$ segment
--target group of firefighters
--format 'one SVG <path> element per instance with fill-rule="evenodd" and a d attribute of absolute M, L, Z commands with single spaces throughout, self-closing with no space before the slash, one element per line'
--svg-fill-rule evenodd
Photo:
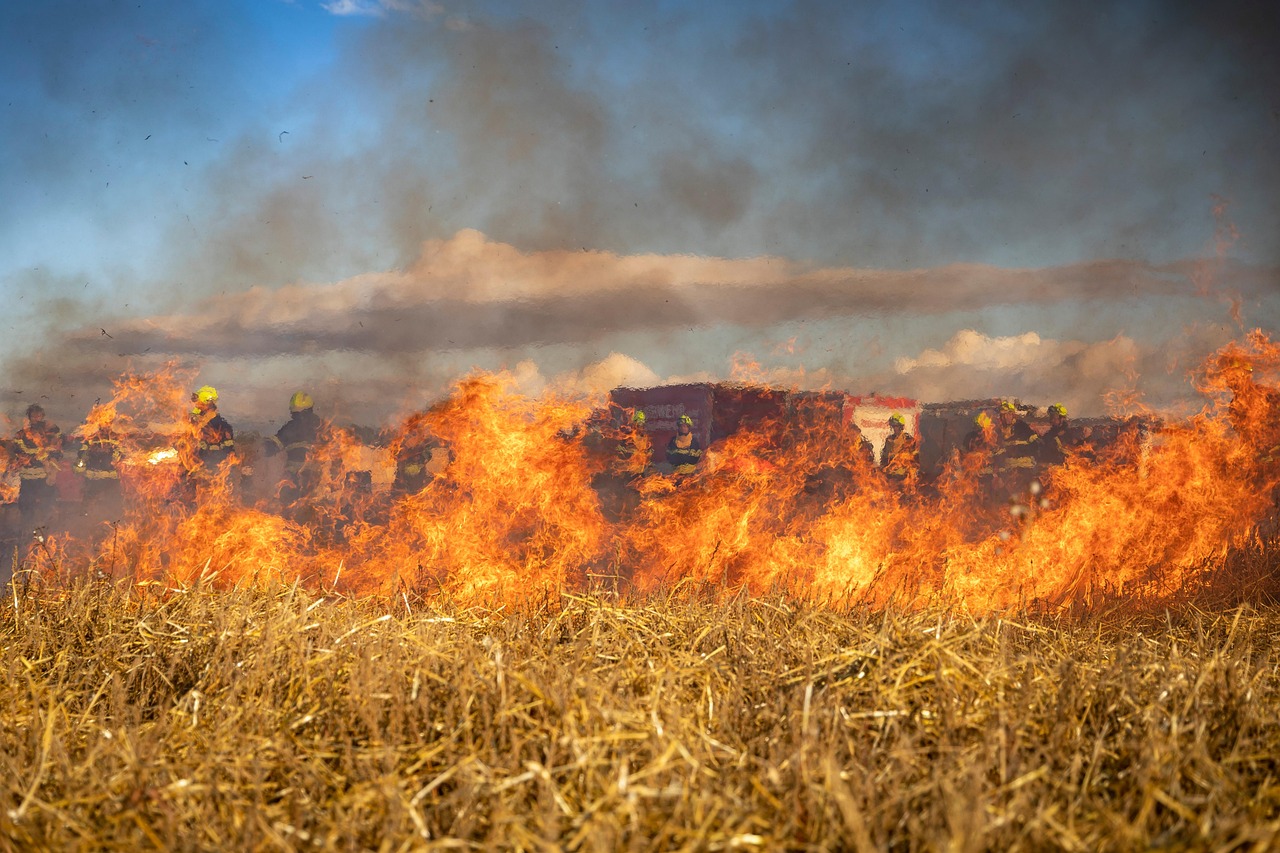
<path fill-rule="evenodd" d="M 1066 405 L 1057 402 L 1048 408 L 1049 426 L 1042 435 L 1030 426 L 1010 400 L 1001 402 L 994 418 L 985 409 L 974 418 L 973 429 L 957 447 L 952 470 L 975 478 L 983 494 L 1000 499 L 1024 497 L 1033 486 L 1048 478 L 1051 469 L 1066 461 L 1068 447 L 1075 443 L 1070 438 Z M 855 424 L 849 425 L 857 454 L 868 469 L 877 469 L 886 481 L 904 490 L 915 490 L 921 478 L 919 438 L 907 431 L 907 418 L 896 411 L 887 420 L 888 433 L 877 458 L 872 444 Z M 678 416 L 675 435 L 666 444 L 665 459 L 676 478 L 693 473 L 704 454 L 689 413 Z M 633 476 L 649 472 L 649 449 L 636 447 L 634 436 L 645 432 L 647 419 L 643 410 L 634 411 L 616 446 L 621 465 L 614 470 Z M 646 459 L 638 465 L 634 460 L 641 454 Z"/>
<path fill-rule="evenodd" d="M 1005 496 L 1025 491 L 1042 472 L 1063 462 L 1068 441 L 1067 412 L 1062 403 L 1049 407 L 1049 428 L 1042 436 L 1030 427 L 1010 401 L 1001 404 L 995 420 L 985 411 L 976 416 L 973 429 L 958 449 L 967 470 L 991 493 Z M 17 504 L 22 525 L 29 530 L 46 522 L 53 510 L 56 497 L 55 481 L 64 464 L 65 439 L 59 428 L 48 420 L 40 404 L 28 406 L 24 424 L 12 439 L 0 441 L 0 457 L 19 478 Z M 312 451 L 326 434 L 326 422 L 315 412 L 313 398 L 300 390 L 289 398 L 290 420 L 264 442 L 265 455 L 284 454 L 284 476 L 276 493 L 286 512 L 313 492 L 319 478 Z M 218 410 L 218 391 L 208 384 L 192 393 L 188 419 L 187 454 L 175 453 L 182 464 L 182 498 L 193 499 L 226 459 L 235 454 L 234 429 Z M 85 425 L 74 431 L 81 443 L 72 469 L 81 476 L 85 504 L 96 507 L 98 516 L 107 518 L 121 509 L 120 465 L 124 452 L 111 418 L 95 409 Z M 912 490 L 920 478 L 920 454 L 918 438 L 906 430 L 906 417 L 896 412 L 887 419 L 888 434 L 876 460 L 871 443 L 858 433 L 859 452 L 869 467 L 877 469 L 888 482 Z M 636 409 L 624 423 L 622 440 L 618 442 L 615 470 L 627 469 L 631 479 L 650 470 L 652 448 L 648 447 L 645 413 Z M 695 429 L 691 415 L 679 415 L 675 431 L 665 447 L 665 459 L 677 480 L 696 473 L 705 451 Z M 393 494 L 419 490 L 432 477 L 427 469 L 434 442 L 418 442 L 398 453 Z M 647 436 L 642 449 L 634 440 L 641 434 Z"/>
<path fill-rule="evenodd" d="M 961 448 L 961 462 L 966 472 L 976 476 L 980 486 L 987 494 L 1003 499 L 1018 500 L 1042 486 L 1054 467 L 1063 463 L 1070 445 L 1067 410 L 1061 402 L 1051 405 L 1048 410 L 1049 426 L 1043 435 L 1036 432 L 1019 413 L 1013 402 L 1005 401 L 1000 404 L 995 421 L 985 410 L 975 416 L 973 429 L 965 438 Z"/>
<path fill-rule="evenodd" d="M 42 406 L 34 403 L 26 408 L 24 424 L 11 439 L 0 440 L 0 470 L 18 477 L 17 509 L 22 527 L 32 530 L 49 522 L 55 509 L 58 476 L 68 462 L 66 438 L 58 426 L 49 421 Z M 194 498 L 203 484 L 210 482 L 220 465 L 235 454 L 234 429 L 218 410 L 218 391 L 208 384 L 192 393 L 187 423 L 190 431 L 174 443 L 183 446 L 184 453 L 172 448 L 160 454 L 176 456 L 182 465 L 181 497 Z M 74 432 L 81 442 L 71 470 L 82 478 L 83 503 L 105 519 L 118 514 L 122 504 L 120 469 L 125 452 L 111 412 L 96 406 L 84 425 Z M 298 481 L 311 447 L 320 433 L 322 421 L 314 414 L 312 398 L 304 392 L 295 393 L 290 401 L 291 419 L 266 443 L 269 456 L 282 451 L 286 456 L 285 468 L 290 480 L 282 486 L 282 495 L 287 501 L 304 485 Z"/>
<path fill-rule="evenodd" d="M 26 531 L 37 530 L 53 522 L 57 507 L 58 481 L 68 463 L 79 478 L 84 514 L 94 521 L 117 519 L 123 510 L 121 471 L 127 450 L 137 452 L 140 436 L 132 436 L 127 449 L 112 410 L 96 405 L 85 422 L 71 434 L 80 441 L 77 452 L 70 458 L 71 444 L 38 403 L 27 407 L 23 425 L 11 439 L 0 439 L 0 475 L 18 476 L 17 525 Z M 237 456 L 234 428 L 218 410 L 218 390 L 208 384 L 192 392 L 185 424 L 174 434 L 164 436 L 173 446 L 164 449 L 144 448 L 145 460 L 155 463 L 161 460 L 176 462 L 180 474 L 174 490 L 168 497 L 178 503 L 193 504 L 204 489 L 213 485 L 222 463 Z M 268 458 L 283 454 L 283 476 L 273 484 L 278 503 L 286 515 L 313 520 L 306 507 L 331 467 L 318 461 L 316 448 L 330 436 L 328 423 L 316 413 L 311 394 L 297 390 L 288 400 L 290 419 L 262 443 L 261 453 Z M 433 440 L 416 440 L 398 448 L 392 496 L 419 490 L 432 476 L 428 467 L 438 443 Z M 344 472 L 346 485 L 371 491 L 370 472 Z"/>

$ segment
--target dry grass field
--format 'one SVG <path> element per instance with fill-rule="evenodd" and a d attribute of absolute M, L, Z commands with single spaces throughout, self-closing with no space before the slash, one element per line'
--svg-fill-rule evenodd
<path fill-rule="evenodd" d="M 10 849 L 404 850 L 408 849 L 787 850 L 1270 850 L 1280 848 L 1280 608 L 1265 599 L 1276 590 L 1274 560 L 1256 553 L 1224 583 L 1193 591 L 1176 609 L 1104 602 L 1080 612 L 974 616 L 957 610 L 837 612 L 783 598 L 706 598 L 689 589 L 626 602 L 609 595 L 568 595 L 520 610 L 451 609 L 409 597 L 353 599 L 298 587 L 222 590 L 87 582 L 63 588 L 17 584 L 0 611 L 0 840 Z"/>

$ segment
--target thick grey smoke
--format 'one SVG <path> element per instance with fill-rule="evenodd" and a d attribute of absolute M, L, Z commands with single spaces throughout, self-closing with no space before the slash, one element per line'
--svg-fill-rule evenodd
<path fill-rule="evenodd" d="M 972 264 L 903 272 L 802 266 L 776 257 L 739 260 L 683 256 L 622 256 L 603 252 L 525 251 L 469 231 L 423 245 L 419 258 L 403 270 L 357 276 L 333 283 L 266 288 L 196 300 L 189 311 L 90 326 L 47 328 L 47 339 L 60 341 L 54 359 L 41 352 L 11 368 L 31 388 L 57 387 L 69 401 L 90 399 L 122 372 L 172 363 L 198 368 L 237 389 L 242 413 L 267 419 L 286 389 L 323 386 L 330 401 L 341 400 L 353 416 L 375 421 L 442 391 L 471 365 L 494 367 L 524 359 L 545 387 L 540 351 L 566 349 L 583 353 L 561 384 L 596 391 L 609 375 L 660 379 L 643 356 L 665 339 L 693 354 L 713 351 L 699 317 L 715 317 L 715 327 L 735 329 L 761 347 L 775 327 L 850 321 L 869 316 L 897 325 L 978 316 L 995 309 L 1033 316 L 1067 309 L 1106 318 L 1100 326 L 1140 322 L 1152 305 L 1199 305 L 1221 315 L 1223 309 L 1204 295 L 1205 263 L 1156 265 L 1126 261 L 1099 262 L 1038 270 L 1011 270 Z M 997 337 L 972 329 L 923 349 L 903 340 L 887 353 L 893 369 L 837 352 L 799 372 L 766 367 L 760 379 L 889 391 L 931 400 L 1013 394 L 1034 399 L 1037 393 L 1068 401 L 1074 410 L 1100 410 L 1105 395 L 1145 386 L 1155 405 L 1168 405 L 1175 395 L 1189 393 L 1184 373 L 1233 330 L 1220 324 L 1212 337 L 1189 344 L 1186 329 L 1142 341 L 1126 335 L 1093 343 L 1076 337 L 1061 342 L 1032 333 Z M 1212 272 L 1256 306 L 1276 286 L 1280 270 L 1214 262 Z M 678 378 L 732 378 L 727 351 L 711 360 L 690 358 L 670 374 Z M 637 353 L 618 353 L 589 366 L 621 339 L 644 343 Z M 18 404 L 26 398 L 15 385 L 4 395 Z M 1178 357 L 1165 365 L 1158 356 L 1175 352 Z"/>
<path fill-rule="evenodd" d="M 230 378 L 248 371 L 250 360 L 281 362 L 271 377 L 326 382 L 377 360 L 404 385 L 438 383 L 473 351 L 582 346 L 581 369 L 611 350 L 610 336 L 729 326 L 751 329 L 835 317 L 945 318 L 951 312 L 1020 312 L 1021 331 L 1078 317 L 1084 341 L 1109 342 L 1139 324 L 1138 312 L 1107 312 L 1121 300 L 1176 301 L 1203 290 L 1240 293 L 1250 326 L 1275 322 L 1280 224 L 1280 62 L 1274 49 L 1276 4 L 1125 4 L 1084 14 L 1076 4 L 965 3 L 911 9 L 871 3 L 786 3 L 722 20 L 679 7 L 604 11 L 598 4 L 563 4 L 532 21 L 497 3 L 466 8 L 357 3 L 334 9 L 382 9 L 383 17 L 344 31 L 338 56 L 283 101 L 262 104 L 239 56 L 271 49 L 267 37 L 209 7 L 193 20 L 160 3 L 47 3 L 19 7 L 2 62 L 31 85 L 7 106 L 13 139 L 1 161 L 29 192 L 61 194 L 85 212 L 76 226 L 56 221 L 50 244 L 74 244 L 81 229 L 131 244 L 148 233 L 148 254 L 111 257 L 83 276 L 3 269 L 4 288 L 34 307 L 13 310 L 8 331 L 33 342 L 5 367 L 5 407 L 39 395 L 99 396 L 122 365 L 177 359 Z M 459 233 L 471 227 L 541 268 L 533 272 L 471 257 L 472 268 L 438 269 Z M 1213 253 L 1215 196 L 1240 231 L 1229 262 L 1185 260 Z M 906 331 L 885 355 L 912 359 L 946 341 Z M 1208 301 L 1170 322 L 1166 333 L 1224 309 Z M 22 223 L 0 245 L 38 236 L 41 224 Z M 968 317 L 956 325 L 990 337 L 1008 333 Z M 683 375 L 703 369 L 707 355 L 692 343 Z M 145 189 L 158 173 L 166 179 L 162 196 Z"/>

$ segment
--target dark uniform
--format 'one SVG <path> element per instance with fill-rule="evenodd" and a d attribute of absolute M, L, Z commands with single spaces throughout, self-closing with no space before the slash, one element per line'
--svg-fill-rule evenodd
<path fill-rule="evenodd" d="M 666 459 L 674 468 L 677 474 L 692 474 L 704 453 L 698 438 L 692 431 L 692 422 L 688 415 L 681 415 L 677 433 L 669 440 L 666 451 Z"/>
<path fill-rule="evenodd" d="M 280 488 L 280 501 L 285 508 L 294 505 L 298 500 L 311 494 L 319 483 L 320 472 L 311 460 L 313 446 L 321 439 L 324 429 L 324 422 L 315 412 L 311 405 L 291 411 L 291 418 L 269 439 L 266 447 L 268 455 L 285 452 L 285 479 Z"/>
<path fill-rule="evenodd" d="M 227 420 L 218 413 L 215 406 L 211 406 L 204 414 L 193 414 L 192 423 L 197 426 L 197 455 L 203 467 L 208 471 L 215 471 L 221 464 L 232 456 L 235 446 L 233 429 Z"/>
<path fill-rule="evenodd" d="M 1016 412 L 1012 404 L 1002 404 L 997 432 L 997 445 L 993 459 L 996 481 L 1005 498 L 1019 498 L 1026 495 L 1036 474 L 1039 435 Z"/>
<path fill-rule="evenodd" d="M 587 445 L 600 454 L 601 469 L 592 476 L 592 486 L 600 499 L 602 511 L 608 520 L 615 522 L 632 513 L 641 503 L 637 484 L 650 470 L 651 446 L 645 426 L 645 414 L 637 410 L 628 419 L 625 411 L 615 410 L 607 423 L 588 433 Z"/>
<path fill-rule="evenodd" d="M 200 486 L 209 482 L 222 464 L 233 457 L 235 444 L 233 428 L 217 410 L 217 391 L 207 385 L 193 395 L 194 406 L 189 416 L 195 440 L 194 464 L 187 469 L 184 487 L 188 500 L 197 499 Z"/>
<path fill-rule="evenodd" d="M 891 482 L 902 484 L 914 479 L 918 476 L 919 466 L 919 448 L 916 438 L 905 431 L 902 421 L 895 416 L 891 421 L 891 433 L 886 439 L 881 451 L 880 464 L 881 470 Z"/>
<path fill-rule="evenodd" d="M 27 425 L 17 433 L 12 446 L 13 459 L 20 479 L 18 503 L 21 520 L 24 527 L 30 528 L 48 523 L 54 510 L 56 491 L 53 482 L 63 457 L 63 436 L 57 426 L 46 421 L 43 408 L 33 404 L 27 411 Z"/>
<path fill-rule="evenodd" d="M 392 494 L 397 496 L 415 494 L 423 489 L 433 479 L 434 475 L 429 467 L 433 457 L 433 451 L 438 445 L 434 439 L 423 439 L 402 445 L 396 457 L 395 477 L 392 486 Z"/>
<path fill-rule="evenodd" d="M 869 468 L 875 468 L 875 456 L 874 445 L 869 439 L 864 436 L 860 436 L 859 443 L 859 459 Z"/>
<path fill-rule="evenodd" d="M 964 438 L 960 447 L 960 462 L 962 475 L 975 479 L 980 494 L 984 500 L 990 499 L 993 491 L 994 470 L 994 456 L 998 446 L 998 436 L 989 416 L 984 412 L 975 417 L 974 428 Z"/>
<path fill-rule="evenodd" d="M 119 439 L 110 426 L 101 426 L 85 438 L 80 449 L 75 467 L 76 472 L 84 477 L 83 496 L 84 514 L 92 518 L 105 520 L 117 518 L 123 509 L 120 475 L 118 467 L 123 455 Z"/>
<path fill-rule="evenodd" d="M 650 472 L 652 447 L 645 425 L 647 416 L 642 412 L 638 411 L 633 414 L 630 422 L 619 428 L 615 450 L 613 470 L 617 476 L 630 480 L 643 476 Z"/>
<path fill-rule="evenodd" d="M 1063 464 L 1066 459 L 1066 450 L 1069 445 L 1069 428 L 1065 422 L 1054 426 L 1051 426 L 1039 440 L 1038 455 L 1038 462 L 1042 469 Z"/>

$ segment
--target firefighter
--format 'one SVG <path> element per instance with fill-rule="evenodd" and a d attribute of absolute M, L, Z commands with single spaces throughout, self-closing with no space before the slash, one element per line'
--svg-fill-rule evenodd
<path fill-rule="evenodd" d="M 635 410 L 626 425 L 621 428 L 616 448 L 616 472 L 629 479 L 636 476 L 641 476 L 647 472 L 651 463 L 651 447 L 646 429 L 647 417 L 643 410 Z"/>
<path fill-rule="evenodd" d="M 967 434 L 962 442 L 962 449 L 965 454 L 972 454 L 984 451 L 990 453 L 996 446 L 993 422 L 988 412 L 982 410 L 973 419 L 973 429 Z"/>
<path fill-rule="evenodd" d="M 615 410 L 611 414 L 603 448 L 605 452 L 602 467 L 592 478 L 592 486 L 600 499 L 602 511 L 610 521 L 617 521 L 632 513 L 640 504 L 638 481 L 649 471 L 651 447 L 646 429 L 647 418 L 643 410 L 635 410 L 628 415 L 626 410 Z"/>
<path fill-rule="evenodd" d="M 1037 443 L 1038 464 L 1043 469 L 1063 464 L 1066 458 L 1066 451 L 1070 444 L 1068 436 L 1069 427 L 1067 409 L 1063 403 L 1055 403 L 1048 407 L 1049 428 Z"/>
<path fill-rule="evenodd" d="M 1035 477 L 1039 436 L 1019 414 L 1014 403 L 1007 400 L 1000 403 L 999 420 L 996 431 L 997 446 L 993 458 L 995 478 L 1001 491 L 1010 499 L 1021 499 L 1026 495 Z"/>
<path fill-rule="evenodd" d="M 234 458 L 234 433 L 232 427 L 217 410 L 218 392 L 214 387 L 205 385 L 192 394 L 193 407 L 190 413 L 190 421 L 195 441 L 195 464 L 187 470 L 188 495 L 194 499 L 196 483 L 208 481 L 222 464 Z"/>
<path fill-rule="evenodd" d="M 114 412 L 95 406 L 78 432 L 82 440 L 74 470 L 84 478 L 83 491 L 84 515 L 104 520 L 117 518 L 123 507 L 119 465 L 123 457 L 120 440 L 114 428 Z"/>
<path fill-rule="evenodd" d="M 314 411 L 314 399 L 305 391 L 297 391 L 289 399 L 290 420 L 268 439 L 265 448 L 267 457 L 281 452 L 285 454 L 285 479 L 280 486 L 279 495 L 282 506 L 286 508 L 293 507 L 299 499 L 310 495 L 318 483 L 319 473 L 311 462 L 312 447 L 321 439 L 325 424 Z"/>
<path fill-rule="evenodd" d="M 31 529 L 47 523 L 54 508 L 56 497 L 55 481 L 63 456 L 63 437 L 59 428 L 46 420 L 45 410 L 39 404 L 31 404 L 26 411 L 26 424 L 16 435 L 12 445 L 14 461 L 20 480 L 18 502 L 20 518 L 24 527 Z"/>
<path fill-rule="evenodd" d="M 998 444 L 997 432 L 991 417 L 986 411 L 980 411 L 973 419 L 974 428 L 967 434 L 961 443 L 959 457 L 960 470 L 966 475 L 975 478 L 980 492 L 985 498 L 990 496 L 993 487 L 994 471 L 994 457 Z"/>
<path fill-rule="evenodd" d="M 880 467 L 886 477 L 893 483 L 900 484 L 911 482 L 917 478 L 919 467 L 919 451 L 917 439 L 905 430 L 905 417 L 899 413 L 893 413 L 887 422 L 891 433 L 885 440 L 880 457 Z"/>
<path fill-rule="evenodd" d="M 850 422 L 849 427 L 853 440 L 857 445 L 857 459 L 871 470 L 876 467 L 876 457 L 873 443 L 867 438 L 861 429 L 856 423 Z"/>
<path fill-rule="evenodd" d="M 429 467 L 435 450 L 440 444 L 430 435 L 411 441 L 405 441 L 401 446 L 396 456 L 395 465 L 395 473 L 391 491 L 395 497 L 419 492 L 435 477 Z"/>
<path fill-rule="evenodd" d="M 703 451 L 699 439 L 693 432 L 693 424 L 691 416 L 687 414 L 681 414 L 677 422 L 677 432 L 668 443 L 666 451 L 666 459 L 674 468 L 674 473 L 681 475 L 692 474 L 702 457 Z"/>

